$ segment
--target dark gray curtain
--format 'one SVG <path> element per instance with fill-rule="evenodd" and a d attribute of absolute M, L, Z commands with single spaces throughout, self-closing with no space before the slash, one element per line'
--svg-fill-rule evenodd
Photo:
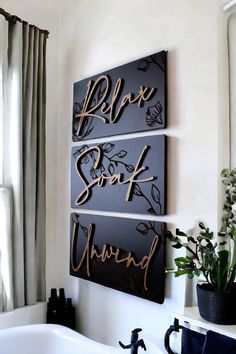
<path fill-rule="evenodd" d="M 13 284 L 13 297 L 14 307 L 35 304 L 36 301 L 45 300 L 45 223 L 46 213 L 45 190 L 45 128 L 46 106 L 46 48 L 47 34 L 34 26 L 16 21 L 9 21 L 7 35 L 7 60 L 4 77 L 5 86 L 3 119 L 4 125 L 3 133 L 4 139 L 3 154 L 4 158 L 3 175 L 3 186 L 12 190 L 12 258 L 13 272 L 12 276 Z"/>

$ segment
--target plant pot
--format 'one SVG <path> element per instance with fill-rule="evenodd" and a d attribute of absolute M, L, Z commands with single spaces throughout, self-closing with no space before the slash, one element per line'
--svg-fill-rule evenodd
<path fill-rule="evenodd" d="M 208 321 L 216 324 L 231 325 L 236 324 L 236 283 L 234 283 L 231 292 L 227 294 L 221 293 L 214 290 L 213 289 L 210 284 L 197 284 L 197 294 L 198 304 L 200 316 L 204 319 Z"/>

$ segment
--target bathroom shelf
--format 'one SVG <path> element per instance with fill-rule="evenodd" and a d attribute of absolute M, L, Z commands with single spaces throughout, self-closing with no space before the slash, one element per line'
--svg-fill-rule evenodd
<path fill-rule="evenodd" d="M 195 307 L 186 307 L 183 311 L 177 312 L 172 313 L 172 318 L 174 319 L 175 318 L 179 320 L 180 324 L 204 334 L 209 330 L 225 335 L 232 338 L 236 339 L 236 325 L 219 325 L 211 323 L 201 318 L 199 314 L 198 308 L 197 306 Z"/>

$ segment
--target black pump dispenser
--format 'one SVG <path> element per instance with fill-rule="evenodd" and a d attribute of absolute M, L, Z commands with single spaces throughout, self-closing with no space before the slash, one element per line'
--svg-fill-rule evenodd
<path fill-rule="evenodd" d="M 64 288 L 60 288 L 59 291 L 59 305 L 63 307 L 67 306 L 66 305 L 66 302 Z"/>
<path fill-rule="evenodd" d="M 53 288 L 51 290 L 51 295 L 47 304 L 47 323 L 57 324 L 58 323 L 57 314 L 58 302 L 57 293 L 57 289 Z"/>
<path fill-rule="evenodd" d="M 51 295 L 48 300 L 47 307 L 47 323 L 58 324 L 63 325 L 72 329 L 75 330 L 75 309 L 73 305 L 72 304 L 72 299 L 70 298 L 66 299 L 65 294 L 64 288 L 60 288 L 59 291 L 59 297 L 57 294 L 57 289 L 53 288 L 51 290 Z"/>
<path fill-rule="evenodd" d="M 65 317 L 67 327 L 71 328 L 71 329 L 75 330 L 75 309 L 73 305 L 72 304 L 72 300 L 71 298 L 67 298 L 67 304 L 66 308 Z"/>

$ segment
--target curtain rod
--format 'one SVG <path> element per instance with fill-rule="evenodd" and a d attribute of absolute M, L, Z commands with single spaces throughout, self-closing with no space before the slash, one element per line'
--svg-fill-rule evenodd
<path fill-rule="evenodd" d="M 4 16 L 6 20 L 14 23 L 17 21 L 22 23 L 24 24 L 28 24 L 28 22 L 23 20 L 18 17 L 14 15 L 12 15 L 4 10 L 5 9 L 0 8 L 0 15 Z M 34 25 L 29 24 L 29 26 L 31 26 L 35 28 L 38 28 L 40 31 L 41 32 L 47 35 L 48 38 L 49 34 L 49 31 L 45 30 L 43 30 Z"/>

